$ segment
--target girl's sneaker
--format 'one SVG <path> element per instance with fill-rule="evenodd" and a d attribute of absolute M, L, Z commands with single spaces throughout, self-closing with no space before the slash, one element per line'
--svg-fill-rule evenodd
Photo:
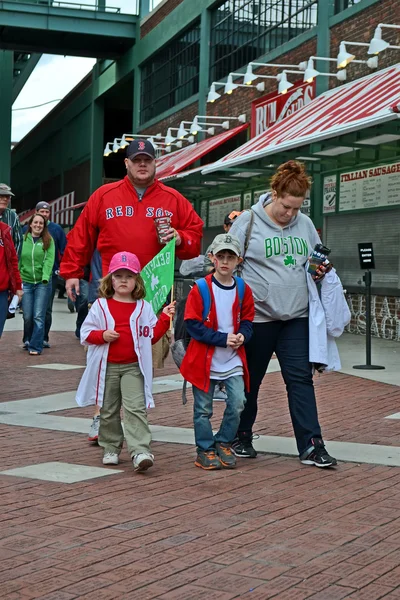
<path fill-rule="evenodd" d="M 88 437 L 88 441 L 98 443 L 99 430 L 100 424 L 100 415 L 96 415 L 98 416 L 93 417 L 92 423 L 90 429 Z"/>
<path fill-rule="evenodd" d="M 153 466 L 154 462 L 154 455 L 147 453 L 141 453 L 133 456 L 133 464 L 134 470 L 138 472 L 142 472 Z"/>
<path fill-rule="evenodd" d="M 118 454 L 114 453 L 106 452 L 103 456 L 103 461 L 102 461 L 104 465 L 118 465 L 119 461 L 119 459 Z"/>

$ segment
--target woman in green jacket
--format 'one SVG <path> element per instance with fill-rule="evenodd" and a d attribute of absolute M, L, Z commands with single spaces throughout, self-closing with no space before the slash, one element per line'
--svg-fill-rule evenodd
<path fill-rule="evenodd" d="M 40 355 L 43 348 L 44 328 L 46 309 L 51 286 L 52 271 L 55 258 L 55 247 L 53 239 L 49 233 L 43 215 L 37 213 L 32 216 L 28 223 L 28 229 L 24 237 L 19 267 L 23 284 L 24 295 L 22 301 L 24 324 L 24 332 L 23 336 L 24 348 L 28 350 L 30 355 Z"/>

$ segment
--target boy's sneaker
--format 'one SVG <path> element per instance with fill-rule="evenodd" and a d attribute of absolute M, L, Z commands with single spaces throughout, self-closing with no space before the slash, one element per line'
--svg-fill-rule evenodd
<path fill-rule="evenodd" d="M 154 455 L 147 453 L 141 453 L 133 456 L 133 466 L 135 471 L 139 472 L 143 472 L 154 465 Z"/>
<path fill-rule="evenodd" d="M 118 454 L 114 453 L 107 452 L 103 455 L 103 459 L 102 461 L 104 465 L 118 465 L 119 461 L 119 459 Z"/>
<path fill-rule="evenodd" d="M 232 451 L 231 446 L 228 444 L 220 443 L 216 443 L 216 451 L 220 459 L 221 464 L 223 468 L 236 468 L 236 458 Z"/>
<path fill-rule="evenodd" d="M 254 448 L 252 442 L 254 437 L 251 433 L 250 435 L 242 436 L 242 435 L 235 439 L 231 446 L 233 452 L 237 457 L 252 458 L 257 458 L 257 452 Z"/>
<path fill-rule="evenodd" d="M 88 441 L 94 442 L 98 442 L 99 431 L 100 423 L 100 415 L 98 415 L 93 418 L 88 437 Z"/>
<path fill-rule="evenodd" d="M 221 469 L 221 461 L 219 457 L 213 449 L 209 451 L 198 451 L 196 460 L 195 461 L 196 466 L 206 470 L 214 470 Z"/>
<path fill-rule="evenodd" d="M 318 467 L 332 467 L 337 465 L 337 460 L 329 455 L 325 448 L 323 440 L 319 438 L 311 439 L 312 446 L 313 444 L 313 449 L 301 455 L 300 458 L 301 463 L 307 465 L 314 465 Z"/>
<path fill-rule="evenodd" d="M 43 348 L 50 349 L 51 347 L 49 342 L 48 341 L 44 341 L 43 344 Z"/>
<path fill-rule="evenodd" d="M 213 396 L 213 400 L 220 401 L 226 401 L 227 399 L 227 394 L 225 390 L 225 386 L 222 384 L 221 386 L 221 383 L 217 383 L 215 387 Z"/>

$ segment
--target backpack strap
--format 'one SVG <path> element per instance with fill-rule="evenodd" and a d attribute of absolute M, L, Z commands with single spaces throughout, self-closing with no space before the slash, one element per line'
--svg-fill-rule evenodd
<path fill-rule="evenodd" d="M 207 282 L 205 278 L 200 278 L 195 282 L 198 287 L 203 303 L 203 309 L 202 318 L 203 322 L 206 320 L 211 308 L 211 297 L 209 288 Z"/>
<path fill-rule="evenodd" d="M 239 303 L 240 309 L 241 309 L 244 296 L 245 292 L 245 287 L 246 285 L 244 281 L 241 277 L 236 276 L 234 277 L 237 287 L 238 295 L 239 299 Z"/>
<path fill-rule="evenodd" d="M 242 275 L 243 268 L 244 264 L 244 260 L 247 252 L 250 241 L 252 231 L 254 222 L 254 218 L 255 214 L 253 210 L 249 209 L 250 210 L 245 211 L 250 213 L 250 216 L 245 235 L 244 246 L 242 257 L 243 261 L 240 265 L 239 264 L 236 271 L 239 277 L 243 276 Z"/>

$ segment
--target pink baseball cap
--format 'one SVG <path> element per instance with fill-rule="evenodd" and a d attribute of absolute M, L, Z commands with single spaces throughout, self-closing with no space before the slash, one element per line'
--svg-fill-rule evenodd
<path fill-rule="evenodd" d="M 119 252 L 114 255 L 111 260 L 109 266 L 108 273 L 110 274 L 120 269 L 126 269 L 136 274 L 140 273 L 141 267 L 139 260 L 135 254 L 128 252 Z"/>

